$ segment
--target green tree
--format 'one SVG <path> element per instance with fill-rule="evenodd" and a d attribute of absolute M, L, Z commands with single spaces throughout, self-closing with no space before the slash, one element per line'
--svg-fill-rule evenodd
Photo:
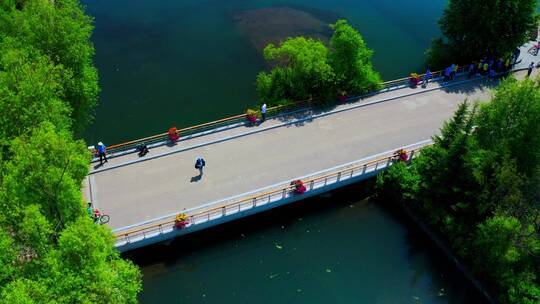
<path fill-rule="evenodd" d="M 4 219 L 9 227 L 20 223 L 24 208 L 39 202 L 41 211 L 53 224 L 54 231 L 60 231 L 66 223 L 75 220 L 84 213 L 83 204 L 80 188 L 82 181 L 88 172 L 89 155 L 83 142 L 74 142 L 68 132 L 64 131 L 57 132 L 51 123 L 43 123 L 35 128 L 32 133 L 23 135 L 13 141 L 10 151 L 12 157 L 6 164 L 6 172 L 0 186 L 0 205 L 3 211 L 8 216 Z"/>
<path fill-rule="evenodd" d="M 12 278 L 15 274 L 16 269 L 14 263 L 16 255 L 16 251 L 13 247 L 13 241 L 9 235 L 0 227 L 0 286 L 2 286 Z"/>
<path fill-rule="evenodd" d="M 309 38 L 297 37 L 295 38 L 290 38 L 283 42 L 277 48 L 272 44 L 268 45 L 264 50 L 264 56 L 267 61 L 271 61 L 275 66 L 270 73 L 262 72 L 258 75 L 256 85 L 259 98 L 268 102 L 274 103 L 286 100 L 290 101 L 295 100 L 303 100 L 311 98 L 322 98 L 323 100 L 329 96 L 329 90 L 332 90 L 334 82 L 334 73 L 328 61 L 328 50 L 321 41 L 316 40 Z"/>
<path fill-rule="evenodd" d="M 345 92 L 350 95 L 356 95 L 380 88 L 381 79 L 378 73 L 373 70 L 371 59 L 373 51 L 369 49 L 358 31 L 349 25 L 346 20 L 338 20 L 335 24 L 330 25 L 334 32 L 330 42 L 330 62 L 336 75 L 337 89 L 340 92 Z"/>
<path fill-rule="evenodd" d="M 7 146 L 10 140 L 21 134 L 25 134 L 42 122 L 49 121 L 58 129 L 69 130 L 71 126 L 71 122 L 69 118 L 70 108 L 61 98 L 63 97 L 62 76 L 62 68 L 54 66 L 47 58 L 28 48 L 15 47 L 16 43 L 11 39 L 5 39 L 0 44 L 1 51 L 0 56 L 0 113 L 0 145 Z"/>
<path fill-rule="evenodd" d="M 435 60 L 445 60 L 449 58 L 454 61 L 467 62 L 480 59 L 487 55 L 500 56 L 506 55 L 529 40 L 531 31 L 536 31 L 537 25 L 537 0 L 450 0 L 439 22 L 445 40 L 436 40 L 432 45 L 432 49 L 428 52 L 430 64 L 438 66 L 450 63 Z"/>
<path fill-rule="evenodd" d="M 477 130 L 479 143 L 483 148 L 495 151 L 508 152 L 510 158 L 516 160 L 518 173 L 524 173 L 528 178 L 538 174 L 540 169 L 540 137 L 537 132 L 540 128 L 540 78 L 520 81 L 513 79 L 504 82 L 500 84 L 492 101 L 483 105 L 477 119 Z"/>
<path fill-rule="evenodd" d="M 81 217 L 71 223 L 61 232 L 57 246 L 50 245 L 44 257 L 31 256 L 25 260 L 39 260 L 32 263 L 42 266 L 32 268 L 33 272 L 27 272 L 25 276 L 14 280 L 1 289 L 0 302 L 5 303 L 28 303 L 43 302 L 66 303 L 136 303 L 136 296 L 141 288 L 141 276 L 139 270 L 130 262 L 121 259 L 117 251 L 113 248 L 114 238 L 110 230 L 102 226 L 94 224 L 89 218 Z M 23 254 L 25 246 L 19 246 L 19 255 Z"/>
<path fill-rule="evenodd" d="M 92 60 L 94 49 L 90 41 L 93 29 L 92 18 L 86 15 L 77 0 L 27 0 L 25 1 L 4 1 L 0 18 L 0 31 L 4 37 L 11 37 L 24 47 L 31 47 L 49 58 L 52 63 L 57 66 L 62 66 L 62 86 L 64 93 L 63 100 L 70 104 L 72 109 L 71 115 L 76 130 L 80 130 L 90 121 L 92 111 L 97 102 L 99 92 L 97 70 L 93 67 Z"/>
<path fill-rule="evenodd" d="M 89 154 L 83 142 L 72 140 L 72 127 L 81 128 L 89 119 L 97 98 L 97 73 L 91 62 L 93 50 L 89 40 L 92 31 L 91 18 L 85 15 L 77 0 L 8 0 L 0 2 L 0 116 L 0 235 L 0 303 L 134 303 L 141 288 L 141 273 L 131 262 L 122 260 L 114 247 L 114 237 L 109 228 L 94 223 L 86 214 L 80 189 L 82 181 L 88 173 Z"/>
<path fill-rule="evenodd" d="M 525 224 L 515 217 L 509 216 L 497 215 L 478 225 L 474 243 L 476 250 L 475 264 L 482 272 L 487 274 L 499 283 L 507 291 L 507 295 L 503 296 L 504 302 L 511 301 L 511 303 L 540 303 L 540 288 L 537 282 L 537 275 L 535 271 L 536 258 L 540 252 L 540 242 L 535 227 L 530 224 Z"/>
<path fill-rule="evenodd" d="M 276 104 L 309 99 L 314 99 L 320 102 L 332 102 L 337 96 L 342 94 L 353 95 L 365 93 L 379 88 L 381 81 L 379 75 L 373 70 L 371 59 L 373 52 L 367 47 L 360 34 L 343 20 L 339 20 L 331 26 L 334 32 L 330 42 L 330 48 L 324 45 L 321 41 L 303 37 L 290 38 L 283 42 L 277 47 L 271 44 L 264 49 L 264 58 L 273 64 L 272 71 L 259 73 L 256 80 L 256 89 L 259 99 L 270 104 Z"/>
<path fill-rule="evenodd" d="M 434 146 L 422 150 L 411 166 L 393 166 L 378 179 L 378 192 L 388 191 L 395 201 L 407 204 L 437 231 L 446 238 L 454 251 L 474 267 L 480 278 L 487 280 L 497 290 L 501 303 L 538 303 L 540 299 L 540 264 L 538 258 L 540 251 L 540 177 L 540 133 L 536 132 L 540 124 L 539 79 L 520 81 L 508 79 L 496 89 L 491 102 L 482 104 L 477 108 L 466 103 L 460 105 L 451 120 L 445 123 L 439 136 L 434 136 Z"/>

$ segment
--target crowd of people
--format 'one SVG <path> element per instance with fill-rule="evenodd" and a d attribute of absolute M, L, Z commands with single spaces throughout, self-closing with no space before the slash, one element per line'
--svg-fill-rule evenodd
<path fill-rule="evenodd" d="M 472 62 L 464 67 L 463 71 L 467 73 L 467 78 L 469 79 L 476 75 L 486 76 L 490 79 L 494 79 L 500 76 L 506 76 L 510 72 L 514 65 L 522 61 L 518 61 L 521 51 L 517 47 L 512 54 L 506 58 L 495 58 L 491 56 L 487 57 L 487 56 L 480 60 Z M 459 70 L 459 65 L 454 63 L 441 71 L 442 81 L 443 85 L 454 79 Z M 429 67 L 423 77 L 422 85 L 425 87 L 434 76 Z M 534 67 L 534 62 L 531 62 L 528 68 L 527 76 L 530 76 Z M 540 41 L 536 46 L 536 55 L 540 46 Z M 420 84 L 418 80 L 416 84 Z"/>

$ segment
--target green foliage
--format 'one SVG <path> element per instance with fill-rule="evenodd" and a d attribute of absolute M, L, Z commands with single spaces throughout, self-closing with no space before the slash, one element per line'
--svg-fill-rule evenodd
<path fill-rule="evenodd" d="M 95 224 L 89 218 L 79 217 L 77 221 L 70 224 L 60 235 L 57 246 L 50 246 L 46 254 L 41 260 L 42 266 L 27 274 L 25 278 L 12 281 L 3 288 L 0 297 L 1 303 L 17 303 L 19 299 L 24 303 L 47 302 L 53 298 L 55 303 L 136 303 L 136 296 L 140 289 L 140 274 L 137 268 L 130 262 L 120 259 L 118 253 L 113 248 L 114 237 L 107 228 Z"/>
<path fill-rule="evenodd" d="M 87 216 L 80 188 L 83 180 L 88 173 L 89 154 L 82 141 L 73 141 L 73 126 L 78 130 L 88 122 L 98 94 L 97 73 L 92 64 L 93 48 L 89 41 L 92 30 L 91 18 L 85 15 L 77 0 L 8 0 L 0 2 L 0 108 L 0 209 L 0 303 L 135 303 L 137 294 L 141 288 L 141 275 L 137 267 L 130 262 L 122 260 L 114 247 L 114 237 L 107 227 L 95 224 Z"/>
<path fill-rule="evenodd" d="M 430 64 L 448 64 L 449 62 L 438 61 L 448 56 L 446 52 L 450 53 L 454 61 L 467 62 L 480 59 L 488 55 L 496 57 L 503 56 L 510 53 L 514 49 L 529 40 L 531 30 L 536 30 L 537 20 L 536 6 L 537 8 L 537 0 L 450 0 L 439 23 L 447 42 L 441 45 L 439 41 L 434 43 L 430 52 Z M 445 53 L 441 55 L 436 55 L 441 49 Z"/>
<path fill-rule="evenodd" d="M 12 226 L 21 221 L 22 212 L 25 207 L 39 202 L 41 211 L 53 224 L 55 231 L 61 230 L 67 222 L 71 221 L 84 214 L 82 197 L 79 189 L 82 181 L 88 172 L 89 155 L 83 143 L 72 141 L 71 136 L 65 130 L 57 133 L 51 123 L 43 123 L 31 133 L 22 136 L 13 141 L 10 152 L 13 156 L 6 166 L 7 172 L 4 176 L 0 191 L 0 206 L 8 216 L 6 225 Z"/>
<path fill-rule="evenodd" d="M 69 117 L 70 107 L 61 100 L 63 96 L 63 89 L 61 85 L 62 69 L 51 64 L 47 57 L 40 55 L 31 49 L 18 47 L 10 38 L 0 44 L 1 51 L 0 56 L 0 113 L 0 144 L 5 146 L 12 139 L 20 134 L 24 134 L 44 121 L 49 121 L 59 129 L 68 130 L 71 125 Z"/>
<path fill-rule="evenodd" d="M 390 201 L 401 200 L 405 203 L 409 202 L 413 200 L 418 187 L 419 182 L 418 175 L 414 171 L 416 167 L 408 168 L 406 163 L 402 162 L 398 162 L 393 165 L 383 174 L 377 175 L 376 190 L 376 197 L 382 201 Z"/>
<path fill-rule="evenodd" d="M 274 64 L 271 72 L 260 72 L 256 80 L 256 89 L 259 99 L 270 105 L 282 104 L 286 102 L 313 99 L 323 102 L 333 101 L 340 94 L 359 94 L 379 88 L 381 80 L 378 74 L 373 69 L 371 62 L 372 51 L 368 49 L 360 34 L 355 30 L 342 19 L 332 26 L 334 33 L 330 43 L 330 49 L 320 41 L 303 37 L 289 38 L 276 47 L 270 43 L 264 50 L 264 59 Z"/>
<path fill-rule="evenodd" d="M 431 43 L 429 47 L 426 51 L 426 60 L 429 64 L 432 69 L 437 70 L 441 70 L 445 68 L 449 64 L 455 60 L 456 58 L 448 44 L 444 42 L 444 40 L 440 38 L 435 38 L 437 39 L 432 39 Z"/>
<path fill-rule="evenodd" d="M 262 100 L 277 101 L 284 99 L 291 100 L 305 100 L 311 98 L 325 98 L 332 86 L 334 79 L 334 73 L 328 62 L 328 51 L 322 42 L 309 38 L 297 37 L 288 39 L 277 48 L 272 44 L 268 45 L 264 50 L 264 56 L 267 61 L 274 62 L 276 65 L 270 73 L 261 72 L 257 78 L 257 91 L 259 96 Z"/>
<path fill-rule="evenodd" d="M 540 151 L 532 147 L 540 147 L 540 138 L 537 134 L 540 129 L 540 79 L 527 79 L 520 82 L 513 80 L 505 81 L 500 85 L 492 102 L 484 105 L 479 113 L 478 122 L 479 142 L 484 149 L 508 151 L 510 159 L 516 159 L 516 164 L 519 172 L 531 177 L 540 170 Z"/>
<path fill-rule="evenodd" d="M 392 193 L 393 200 L 409 205 L 447 239 L 454 251 L 471 264 L 481 278 L 488 280 L 497 289 L 502 303 L 538 303 L 540 299 L 539 265 L 538 258 L 540 251 L 540 161 L 540 133 L 536 132 L 539 126 L 540 116 L 539 79 L 520 81 L 509 79 L 500 85 L 490 102 L 483 104 L 478 108 L 465 102 L 459 106 L 452 119 L 444 124 L 440 136 L 434 137 L 434 146 L 424 149 L 412 166 L 394 166 L 378 178 L 378 191 Z"/>
<path fill-rule="evenodd" d="M 54 300 L 50 298 L 51 294 L 47 291 L 47 287 L 43 284 L 41 282 L 37 282 L 25 279 L 19 279 L 10 283 L 4 288 L 0 294 L 0 299 L 2 303 L 9 304 L 23 304 L 46 303 L 54 303 Z"/>
<path fill-rule="evenodd" d="M 0 286 L 4 285 L 7 282 L 14 276 L 15 268 L 14 262 L 16 256 L 16 252 L 13 247 L 13 240 L 9 236 L 4 230 L 0 228 Z"/>
<path fill-rule="evenodd" d="M 64 101 L 68 102 L 72 109 L 71 116 L 78 131 L 91 120 L 91 111 L 97 103 L 97 97 L 99 92 L 97 70 L 93 67 L 92 60 L 94 49 L 90 41 L 93 28 L 92 23 L 92 18 L 86 15 L 77 0 L 28 0 L 23 2 L 13 1 L 4 2 L 0 16 L 0 28 L 4 37 L 11 37 L 25 48 L 29 46 L 47 57 L 61 72 L 61 83 L 64 93 Z M 16 8 L 18 3 L 21 9 Z"/>
<path fill-rule="evenodd" d="M 76 303 L 83 302 L 94 303 L 106 301 L 112 303 L 136 303 L 136 295 L 140 290 L 140 274 L 137 268 L 130 262 L 120 259 L 117 251 L 113 249 L 114 237 L 108 228 L 95 224 L 89 218 L 81 217 L 62 232 L 58 242 L 58 251 L 51 254 L 54 261 L 51 265 L 50 275 L 47 280 L 55 276 L 68 278 L 57 283 L 52 290 L 58 296 L 62 303 Z"/>
<path fill-rule="evenodd" d="M 336 75 L 337 89 L 340 92 L 345 92 L 350 95 L 356 95 L 379 89 L 382 81 L 378 73 L 373 70 L 371 59 L 373 51 L 369 49 L 360 34 L 344 20 L 340 20 L 331 26 L 334 32 L 330 42 L 331 51 L 330 54 L 330 61 Z"/>

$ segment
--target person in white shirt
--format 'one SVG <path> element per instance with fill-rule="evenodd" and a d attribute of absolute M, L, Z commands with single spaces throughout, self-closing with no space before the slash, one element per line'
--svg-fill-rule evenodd
<path fill-rule="evenodd" d="M 263 103 L 262 107 L 261 105 L 261 111 L 262 121 L 260 122 L 264 122 L 266 118 L 266 112 L 267 108 L 266 103 Z"/>

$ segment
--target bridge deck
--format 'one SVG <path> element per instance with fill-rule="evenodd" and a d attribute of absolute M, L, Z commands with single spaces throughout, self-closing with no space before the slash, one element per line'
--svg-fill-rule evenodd
<path fill-rule="evenodd" d="M 152 149 L 146 158 L 139 159 L 135 153 L 111 159 L 104 167 L 93 168 L 85 187 L 85 197 L 111 217 L 109 225 L 116 229 L 195 207 L 271 185 L 426 139 L 437 133 L 444 120 L 449 119 L 459 103 L 465 99 L 489 99 L 489 89 L 495 84 L 482 80 L 478 80 L 441 89 L 437 83 L 430 84 L 427 89 L 401 89 L 381 94 L 349 104 L 338 106 L 323 112 L 298 113 L 269 120 L 259 126 L 238 128 L 192 139 L 171 147 L 165 146 Z M 198 171 L 193 168 L 196 156 L 203 156 L 207 163 L 203 179 L 197 180 Z M 306 114 L 310 114 L 312 118 L 305 120 Z"/>

